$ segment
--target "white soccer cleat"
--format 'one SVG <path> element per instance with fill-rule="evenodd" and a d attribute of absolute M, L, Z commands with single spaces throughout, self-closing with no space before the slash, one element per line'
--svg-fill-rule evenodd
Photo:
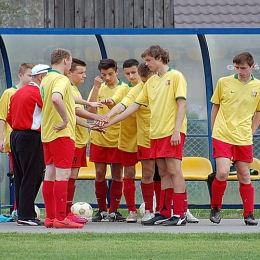
<path fill-rule="evenodd" d="M 191 212 L 189 210 L 189 208 L 185 214 L 186 221 L 189 223 L 199 223 L 199 219 L 193 216 Z"/>

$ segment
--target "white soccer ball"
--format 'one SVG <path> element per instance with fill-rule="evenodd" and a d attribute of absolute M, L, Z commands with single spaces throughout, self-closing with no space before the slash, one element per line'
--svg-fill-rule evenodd
<path fill-rule="evenodd" d="M 76 215 L 79 217 L 88 218 L 92 217 L 93 211 L 93 210 L 90 204 L 86 202 L 78 202 L 74 204 L 73 204 L 71 208 L 71 211 Z"/>
<path fill-rule="evenodd" d="M 35 205 L 35 211 L 37 215 L 37 218 L 40 219 L 41 215 L 40 208 L 39 210 L 38 206 Z"/>
<path fill-rule="evenodd" d="M 142 218 L 145 214 L 145 202 L 144 202 L 140 205 L 139 209 L 139 213 L 141 216 Z"/>

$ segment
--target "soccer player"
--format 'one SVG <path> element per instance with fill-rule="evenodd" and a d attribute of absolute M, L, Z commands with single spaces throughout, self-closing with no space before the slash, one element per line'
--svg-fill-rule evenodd
<path fill-rule="evenodd" d="M 6 119 L 13 130 L 11 133 L 11 147 L 13 159 L 15 192 L 16 204 L 18 212 L 18 216 L 17 225 L 23 225 L 37 226 L 43 224 L 37 217 L 34 206 L 35 200 L 42 182 L 45 168 L 41 138 L 41 120 L 42 101 L 40 93 L 40 83 L 50 68 L 48 65 L 38 64 L 32 68 L 31 76 L 33 77 L 30 83 L 16 91 L 11 97 L 9 111 Z"/>
<path fill-rule="evenodd" d="M 96 171 L 95 188 L 96 197 L 99 209 L 95 216 L 92 219 L 93 222 L 98 222 L 106 220 L 115 221 L 123 221 L 127 220 L 118 211 L 119 206 L 122 195 L 123 184 L 122 175 L 122 168 L 120 152 L 118 146 L 120 124 L 118 123 L 108 128 L 105 135 L 96 131 L 91 131 L 90 136 L 90 161 L 94 162 Z M 117 78 L 118 72 L 117 63 L 112 59 L 104 59 L 99 62 L 98 68 L 100 72 L 100 76 L 95 77 L 94 81 L 94 85 L 89 95 L 88 101 L 100 101 L 104 98 L 113 96 L 118 89 L 127 87 L 127 85 Z M 111 170 L 113 178 L 110 191 L 110 200 L 111 202 L 109 212 L 107 212 L 107 195 L 108 187 L 105 178 L 107 166 L 111 164 Z M 104 108 L 90 108 L 88 112 L 94 112 L 98 114 L 105 114 L 109 112 L 109 108 L 105 105 Z"/>
<path fill-rule="evenodd" d="M 128 215 L 125 221 L 129 223 L 137 222 L 138 217 L 137 212 L 135 200 L 136 189 L 135 180 L 135 166 L 138 161 L 137 156 L 137 129 L 136 116 L 137 115 L 133 114 L 127 118 L 120 123 L 120 130 L 118 147 L 120 151 L 122 164 L 124 168 L 123 192 L 128 210 Z M 127 94 L 130 90 L 135 88 L 141 80 L 137 70 L 139 63 L 136 59 L 129 59 L 123 62 L 123 72 L 129 82 L 127 87 L 119 89 L 112 97 L 101 100 L 102 103 L 107 105 L 111 108 L 118 105 L 118 103 L 121 108 L 120 102 Z M 116 111 L 111 114 L 109 113 L 110 117 L 118 114 Z"/>
<path fill-rule="evenodd" d="M 220 212 L 222 205 L 222 200 L 227 184 L 227 180 L 230 170 L 230 166 L 231 160 L 235 163 L 239 185 L 239 190 L 243 205 L 244 211 L 243 213 L 245 225 L 257 225 L 258 223 L 254 217 L 254 189 L 250 179 L 250 164 L 253 160 L 253 139 L 252 135 L 256 132 L 260 122 L 260 81 L 252 76 L 252 72 L 254 68 L 254 60 L 252 55 L 247 52 L 240 52 L 233 59 L 233 63 L 236 71 L 235 75 L 220 78 L 210 101 L 213 103 L 211 115 L 211 119 L 213 150 L 213 156 L 216 161 L 216 176 L 212 184 L 212 192 L 210 221 L 219 224 L 221 220 Z"/>
<path fill-rule="evenodd" d="M 157 73 L 146 82 L 142 91 L 137 98 L 134 104 L 127 108 L 124 112 L 126 117 L 139 110 L 141 106 L 150 106 L 151 114 L 150 120 L 151 158 L 156 159 L 161 180 L 160 213 L 155 214 L 155 216 L 149 220 L 141 222 L 146 225 L 160 224 L 173 226 L 178 225 L 186 225 L 184 213 L 184 201 L 187 197 L 185 186 L 185 182 L 181 170 L 181 163 L 185 138 L 187 129 L 186 108 L 186 98 L 187 86 L 185 77 L 178 71 L 173 69 L 168 66 L 169 58 L 169 52 L 157 45 L 153 45 L 143 52 L 141 56 L 150 70 Z M 172 200 L 174 205 L 174 213 L 171 217 L 171 210 Z"/>
<path fill-rule="evenodd" d="M 89 136 L 88 129 L 93 129 L 91 125 L 86 122 L 86 126 L 76 125 L 76 130 L 75 151 L 73 161 L 72 163 L 71 176 L 69 177 L 68 184 L 67 209 L 66 210 L 67 218 L 77 223 L 86 223 L 88 220 L 85 218 L 80 218 L 71 212 L 71 208 L 76 188 L 75 183 L 78 176 L 79 171 L 80 167 L 86 167 L 87 165 L 86 156 L 87 144 L 89 140 Z M 82 96 L 77 86 L 85 82 L 86 74 L 86 69 L 87 65 L 84 61 L 74 58 L 73 58 L 70 70 L 69 70 L 67 75 L 71 83 L 72 87 L 73 95 L 79 99 L 82 99 Z M 76 112 L 76 116 L 80 117 L 82 120 L 87 121 L 84 119 L 90 119 L 97 120 L 97 115 L 89 112 L 85 110 L 83 105 L 77 103 L 75 107 Z"/>
<path fill-rule="evenodd" d="M 75 148 L 75 129 L 76 125 L 75 102 L 70 81 L 66 76 L 71 67 L 72 59 L 70 51 L 64 49 L 58 48 L 51 53 L 51 60 L 52 70 L 49 71 L 41 83 L 41 93 L 43 101 L 42 118 L 42 129 L 41 136 L 43 144 L 44 154 L 44 158 L 46 166 L 46 170 L 42 190 L 46 211 L 46 216 L 44 224 L 47 228 L 55 227 L 56 228 L 83 228 L 85 224 L 75 223 L 66 217 L 67 198 L 68 184 L 68 180 L 71 175 L 71 171 Z"/>

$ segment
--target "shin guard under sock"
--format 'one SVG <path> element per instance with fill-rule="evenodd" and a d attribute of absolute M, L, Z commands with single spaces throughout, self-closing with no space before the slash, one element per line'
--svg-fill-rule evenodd
<path fill-rule="evenodd" d="M 146 184 L 142 182 L 141 183 L 141 190 L 142 192 L 143 200 L 145 203 L 145 210 L 149 210 L 152 214 L 153 210 L 153 204 L 154 188 L 154 182 Z"/>
<path fill-rule="evenodd" d="M 106 180 L 104 180 L 101 182 L 95 181 L 95 193 L 97 201 L 98 206 L 100 210 L 108 211 L 107 210 L 107 205 L 106 201 L 107 197 L 107 193 L 108 189 Z"/>
<path fill-rule="evenodd" d="M 240 185 L 239 189 L 240 195 L 243 203 L 244 213 L 243 211 L 243 216 L 246 217 L 250 214 L 254 214 L 254 188 L 252 184 L 244 184 L 240 183 Z"/>
<path fill-rule="evenodd" d="M 227 186 L 227 181 L 220 181 L 216 178 L 215 178 L 212 184 L 212 192 L 211 207 L 212 209 L 216 207 L 220 210 L 222 206 L 222 201 L 224 194 L 225 191 Z"/>
<path fill-rule="evenodd" d="M 113 180 L 111 185 L 110 194 L 110 206 L 109 213 L 114 212 L 112 211 L 117 211 L 119 207 L 123 192 L 123 182 L 120 182 Z"/>

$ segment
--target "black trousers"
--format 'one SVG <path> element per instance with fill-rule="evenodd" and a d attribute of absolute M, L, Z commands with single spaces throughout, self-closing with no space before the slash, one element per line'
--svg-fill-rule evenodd
<path fill-rule="evenodd" d="M 35 219 L 36 215 L 34 207 L 35 199 L 36 197 L 44 177 L 45 164 L 44 163 L 43 149 L 41 140 L 41 136 L 40 132 L 35 131 L 31 130 L 13 130 L 11 134 L 10 140 L 11 144 L 11 150 L 13 158 L 14 172 L 14 181 L 15 197 L 18 213 L 18 219 L 21 220 Z"/>

